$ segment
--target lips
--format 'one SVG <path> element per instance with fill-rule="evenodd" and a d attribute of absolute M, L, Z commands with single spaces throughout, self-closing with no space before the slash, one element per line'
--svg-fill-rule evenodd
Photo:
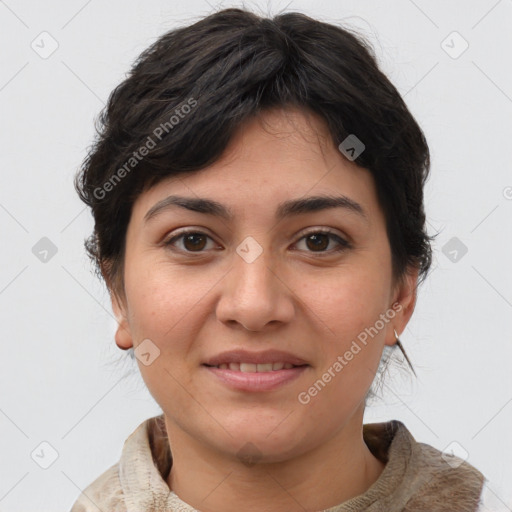
<path fill-rule="evenodd" d="M 275 350 L 270 350 L 258 352 L 252 352 L 244 350 L 236 350 L 221 353 L 207 360 L 204 365 L 211 367 L 216 367 L 222 369 L 227 369 L 246 373 L 253 372 L 261 373 L 286 369 L 291 369 L 294 367 L 308 365 L 305 360 L 294 355 L 286 352 Z"/>
<path fill-rule="evenodd" d="M 269 362 L 259 364 L 243 362 L 239 363 L 237 362 L 235 363 L 223 363 L 219 365 L 213 366 L 213 367 L 221 369 L 228 369 L 232 371 L 239 371 L 245 373 L 255 373 L 253 372 L 261 373 L 273 371 L 278 371 L 283 369 L 287 370 L 297 366 L 290 363 L 277 362 L 273 363 Z"/>
<path fill-rule="evenodd" d="M 215 380 L 228 388 L 237 392 L 244 392 L 257 393 L 274 391 L 293 382 L 306 372 L 310 366 L 305 360 L 293 354 L 277 350 L 268 350 L 259 352 L 243 350 L 234 350 L 221 353 L 209 359 L 202 365 Z"/>
<path fill-rule="evenodd" d="M 213 377 L 212 385 L 216 386 L 215 382 L 233 391 L 253 394 L 258 393 L 275 391 L 290 384 L 301 377 L 308 369 L 310 365 L 294 366 L 289 369 L 284 369 L 272 371 L 256 372 L 233 371 L 233 370 L 204 365 L 206 371 L 209 379 Z"/>

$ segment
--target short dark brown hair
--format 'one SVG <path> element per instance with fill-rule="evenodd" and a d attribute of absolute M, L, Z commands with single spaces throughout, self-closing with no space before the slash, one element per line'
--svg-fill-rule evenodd
<path fill-rule="evenodd" d="M 427 275 L 432 259 L 430 239 L 426 231 L 423 190 L 430 168 L 429 148 L 423 133 L 398 92 L 379 68 L 371 46 L 361 37 L 344 28 L 316 20 L 301 13 L 284 13 L 269 19 L 243 9 L 230 8 L 212 14 L 188 26 L 172 30 L 162 36 L 138 57 L 126 79 L 115 88 L 98 120 L 96 138 L 75 180 L 75 186 L 81 198 L 92 210 L 95 222 L 94 233 L 86 241 L 86 248 L 111 289 L 122 290 L 125 238 L 133 204 L 141 193 L 165 178 L 199 170 L 218 160 L 241 124 L 268 109 L 292 107 L 314 112 L 323 118 L 337 146 L 350 135 L 355 135 L 366 147 L 354 162 L 370 171 L 375 181 L 379 202 L 384 211 L 391 250 L 394 280 L 403 277 L 410 266 L 419 269 L 420 282 Z"/>

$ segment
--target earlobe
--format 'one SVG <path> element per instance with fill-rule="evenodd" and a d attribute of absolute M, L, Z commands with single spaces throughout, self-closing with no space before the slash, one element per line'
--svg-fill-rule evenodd
<path fill-rule="evenodd" d="M 127 322 L 123 319 L 118 325 L 115 335 L 116 344 L 119 348 L 123 350 L 127 350 L 133 347 L 133 343 L 131 335 L 128 328 Z"/>
<path fill-rule="evenodd" d="M 118 323 L 115 335 L 115 340 L 116 344 L 119 348 L 123 350 L 127 350 L 133 347 L 133 342 L 129 326 L 127 319 L 126 308 L 120 304 L 119 300 L 114 294 L 111 297 L 113 311 L 115 316 Z"/>
<path fill-rule="evenodd" d="M 397 312 L 393 320 L 390 322 L 391 326 L 388 330 L 388 334 L 386 337 L 385 345 L 393 346 L 396 342 L 395 330 L 399 336 L 403 332 L 412 315 L 416 304 L 419 269 L 413 269 L 406 273 L 395 290 L 394 295 L 394 299 L 392 303 L 393 309 Z"/>

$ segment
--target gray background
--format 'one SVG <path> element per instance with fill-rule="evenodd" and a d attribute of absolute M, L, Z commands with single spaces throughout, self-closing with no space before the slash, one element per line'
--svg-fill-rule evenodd
<path fill-rule="evenodd" d="M 113 341 L 114 323 L 105 289 L 92 273 L 82 243 L 92 228 L 92 219 L 73 191 L 72 179 L 94 134 L 93 122 L 114 86 L 122 79 L 136 56 L 163 32 L 213 12 L 213 7 L 241 5 L 231 2 L 208 4 L 205 0 L 173 1 L 143 1 L 56 0 L 43 2 L 0 0 L 0 174 L 0 231 L 2 241 L 0 255 L 0 512 L 68 510 L 82 489 L 119 459 L 124 440 L 146 418 L 161 413 L 137 373 L 130 374 L 130 365 L 115 362 L 122 354 Z M 326 21 L 361 29 L 373 43 L 380 62 L 424 130 L 432 152 L 432 174 L 426 188 L 426 205 L 431 233 L 441 231 L 435 244 L 434 271 L 420 290 L 416 311 L 401 339 L 418 372 L 418 380 L 395 370 L 385 380 L 383 399 L 367 410 L 366 422 L 396 418 L 404 422 L 418 440 L 463 455 L 489 478 L 491 488 L 512 511 L 512 369 L 512 270 L 512 173 L 511 169 L 512 111 L 512 1 L 377 1 L 297 1 L 246 2 L 261 13 L 297 10 Z M 46 469 L 40 467 L 51 463 L 54 449 L 59 457 Z"/>

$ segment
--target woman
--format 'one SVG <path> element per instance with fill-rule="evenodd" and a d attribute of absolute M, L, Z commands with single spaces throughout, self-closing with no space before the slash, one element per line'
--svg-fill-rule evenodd
<path fill-rule="evenodd" d="M 420 511 L 475 511 L 480 509 L 485 477 L 471 465 L 417 441 L 400 421 L 362 425 L 366 401 L 386 348 L 395 347 L 414 310 L 418 284 L 427 276 L 431 261 L 430 237 L 426 233 L 422 190 L 429 172 L 429 150 L 422 132 L 393 85 L 379 69 L 369 45 L 346 30 L 291 12 L 268 20 L 241 9 L 225 9 L 190 26 L 168 32 L 140 56 L 126 80 L 115 89 L 102 116 L 100 133 L 76 180 L 80 196 L 93 212 L 96 230 L 86 245 L 108 286 L 119 325 L 115 336 L 118 347 L 134 351 L 143 379 L 163 413 L 142 423 L 125 442 L 121 459 L 84 490 L 71 512 L 98 510 L 161 511 Z"/>

